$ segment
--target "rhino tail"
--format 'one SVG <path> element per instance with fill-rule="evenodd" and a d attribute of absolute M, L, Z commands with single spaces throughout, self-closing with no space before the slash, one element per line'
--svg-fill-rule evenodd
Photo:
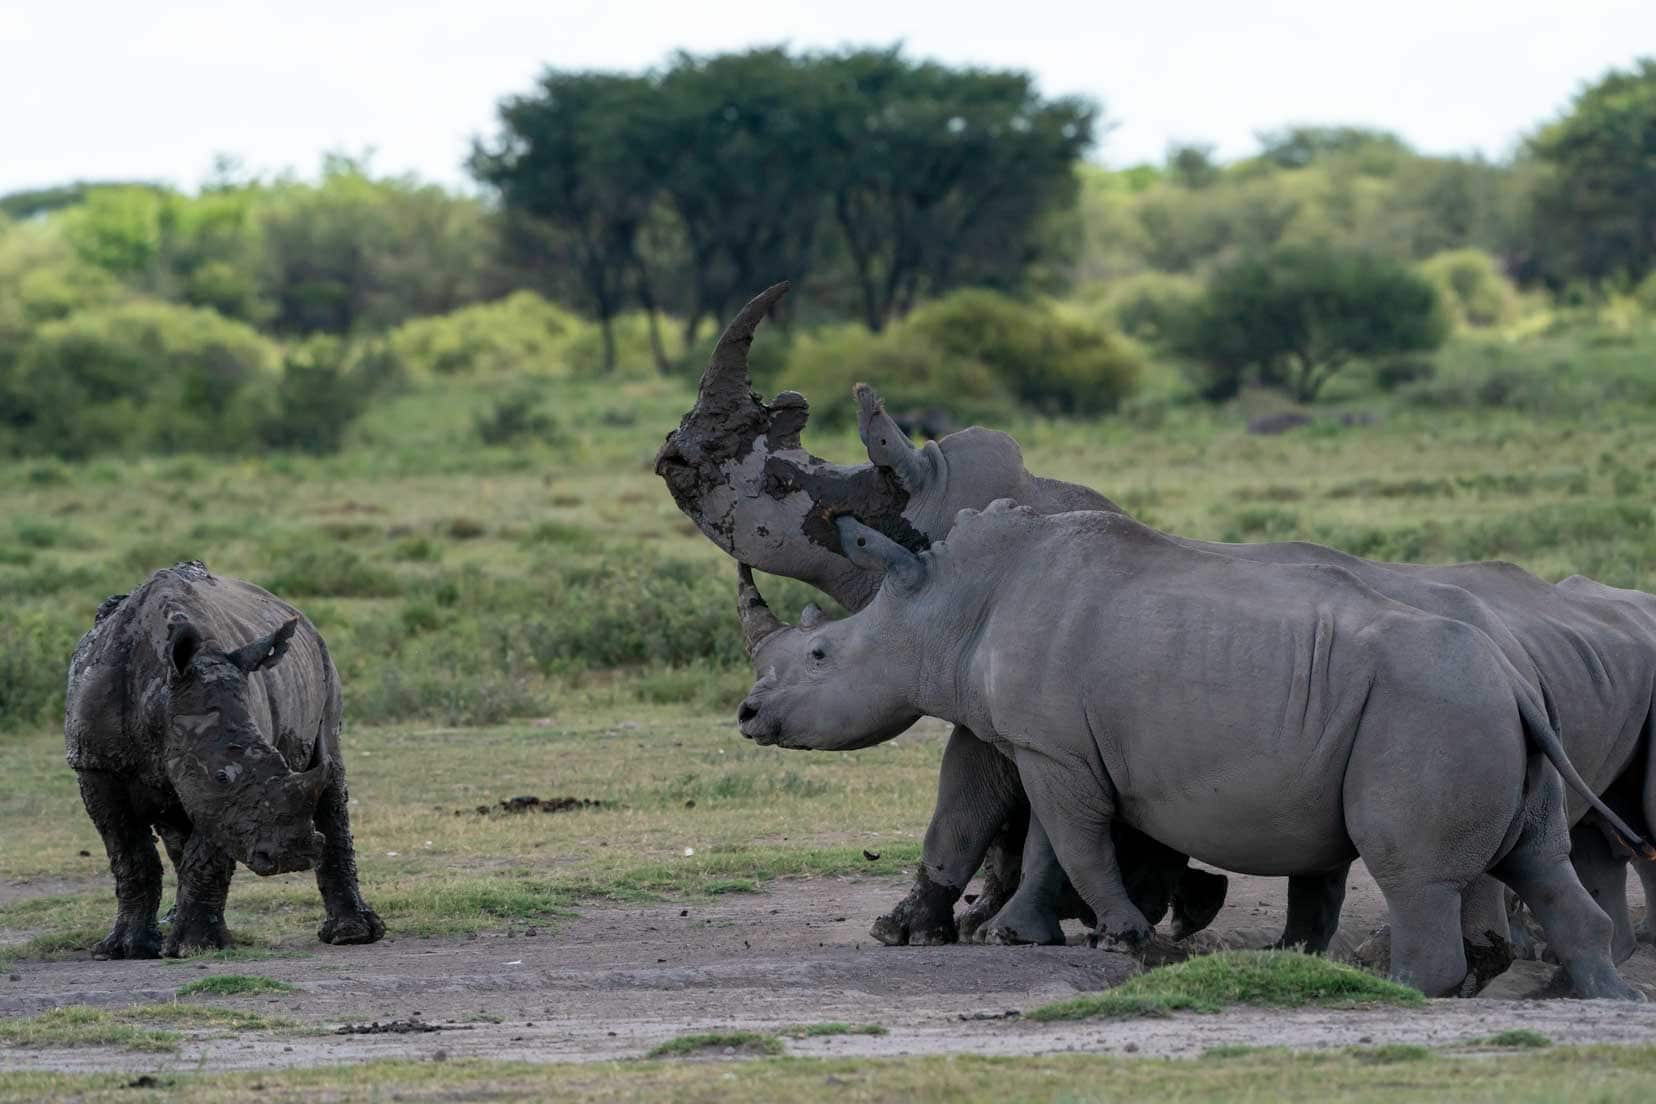
<path fill-rule="evenodd" d="M 1631 852 L 1647 860 L 1656 861 L 1656 848 L 1612 811 L 1588 785 L 1568 758 L 1562 742 L 1556 712 L 1551 697 L 1542 687 L 1543 708 L 1539 707 L 1533 694 L 1521 691 L 1518 695 L 1518 704 L 1526 735 L 1558 771 L 1565 783 L 1581 795 Z"/>

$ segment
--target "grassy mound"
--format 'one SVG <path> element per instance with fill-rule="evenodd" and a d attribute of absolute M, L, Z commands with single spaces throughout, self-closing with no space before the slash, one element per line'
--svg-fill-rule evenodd
<path fill-rule="evenodd" d="M 1037 1008 L 1028 1017 L 1042 1021 L 1165 1015 L 1178 1010 L 1216 1012 L 1225 1005 L 1240 1004 L 1297 1007 L 1309 1004 L 1420 1004 L 1424 998 L 1418 991 L 1320 957 L 1281 951 L 1226 951 L 1151 970 L 1111 990 Z"/>
<path fill-rule="evenodd" d="M 246 975 L 225 974 L 205 977 L 182 986 L 176 991 L 179 998 L 195 995 L 228 996 L 292 991 L 293 985 L 260 975 Z"/>
<path fill-rule="evenodd" d="M 747 1031 L 720 1032 L 689 1034 L 676 1037 L 653 1048 L 647 1056 L 652 1058 L 705 1056 L 708 1052 L 731 1050 L 742 1056 L 773 1056 L 782 1053 L 782 1041 L 771 1035 Z"/>

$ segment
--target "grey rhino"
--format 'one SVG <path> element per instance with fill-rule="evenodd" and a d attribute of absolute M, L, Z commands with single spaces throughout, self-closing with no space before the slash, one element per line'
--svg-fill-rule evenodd
<path fill-rule="evenodd" d="M 1391 975 L 1434 996 L 1455 992 L 1468 972 L 1459 916 L 1462 889 L 1488 871 L 1510 886 L 1541 921 L 1575 996 L 1636 999 L 1610 961 L 1611 926 L 1570 867 L 1563 781 L 1580 794 L 1631 847 L 1650 847 L 1591 792 L 1565 756 L 1544 702 L 1487 634 L 1471 625 L 1391 601 L 1342 567 L 1256 562 L 1186 547 L 1117 512 L 1044 515 L 1002 499 L 983 511 L 963 510 L 948 538 L 919 555 L 846 516 L 834 522 L 849 559 L 884 579 L 874 601 L 846 619 L 773 630 L 754 649 L 755 685 L 738 712 L 742 732 L 755 742 L 799 749 L 857 749 L 890 738 L 926 714 L 967 725 L 1011 760 L 1063 867 L 1098 918 L 1099 935 L 1133 948 L 1148 936 L 1148 923 L 1127 895 L 1110 837 L 1118 818 L 1178 850 L 1221 867 L 1262 875 L 1319 874 L 1362 857 L 1385 896 L 1392 926 Z"/>
<path fill-rule="evenodd" d="M 1076 508 L 1121 510 L 1090 489 L 1030 475 L 1012 438 L 985 430 L 915 448 L 882 409 L 871 388 L 858 387 L 859 427 L 874 467 L 829 465 L 797 447 L 807 408 L 803 398 L 787 392 L 768 407 L 750 392 L 745 353 L 758 320 L 785 288 L 781 284 L 757 297 L 730 325 L 711 359 L 696 406 L 668 439 L 658 464 L 680 507 L 729 553 L 772 572 L 810 580 L 852 610 L 862 608 L 871 590 L 867 579 L 825 554 L 826 519 L 852 508 L 897 509 L 875 526 L 915 551 L 948 532 L 953 509 L 1010 496 L 1046 514 Z M 1627 788 L 1641 755 L 1635 731 L 1656 732 L 1648 687 L 1656 670 L 1656 597 L 1619 591 L 1627 609 L 1611 613 L 1584 579 L 1553 587 L 1506 563 L 1430 567 L 1375 564 L 1311 544 L 1225 545 L 1180 540 L 1189 546 L 1252 559 L 1331 563 L 1357 572 L 1398 600 L 1491 626 L 1492 618 L 1509 620 L 1519 640 L 1506 637 L 1509 654 L 1559 704 L 1568 751 L 1597 790 Z M 1061 940 L 1056 901 L 1065 885 L 1036 826 L 1025 843 L 1024 881 L 1018 882 L 1021 790 L 1007 764 L 958 727 L 945 750 L 937 807 L 914 890 L 898 907 L 875 922 L 874 934 L 886 942 L 938 942 L 954 938 L 953 902 L 988 850 L 986 891 L 960 924 L 960 933 L 1011 941 Z M 1280 942 L 1323 948 L 1334 930 L 1345 885 L 1342 872 L 1290 879 L 1288 924 Z M 1616 922 L 1618 959 L 1631 952 L 1633 936 L 1623 890 L 1625 858 L 1591 825 L 1577 833 L 1576 862 Z M 1471 893 L 1464 912 L 1469 940 L 1480 943 L 1507 930 L 1498 884 L 1482 878 Z M 1222 891 L 1179 919 L 1174 931 L 1194 930 L 1219 907 Z M 1637 864 L 1653 900 L 1656 865 Z M 1646 781 L 1642 803 L 1650 806 L 1656 783 Z"/>
<path fill-rule="evenodd" d="M 348 814 L 348 797 L 340 749 L 341 695 L 337 673 L 320 634 L 297 610 L 250 583 L 213 575 L 198 561 L 160 570 L 133 592 L 106 600 L 74 652 L 69 669 L 65 726 L 68 764 L 77 772 L 84 806 L 103 839 L 116 885 L 117 915 L 110 932 L 93 950 L 98 958 L 149 958 L 229 945 L 223 913 L 236 861 L 263 875 L 314 868 L 327 913 L 318 938 L 327 943 L 370 943 L 382 937 L 385 925 L 360 896 Z M 156 922 L 163 875 L 151 835 L 152 825 L 165 845 L 179 879 L 176 906 L 164 945 Z"/>
<path fill-rule="evenodd" d="M 799 443 L 810 410 L 797 392 L 783 392 L 767 405 L 752 391 L 746 357 L 758 324 L 789 287 L 781 282 L 753 298 L 726 327 L 709 359 L 695 404 L 661 446 L 654 466 L 679 506 L 715 544 L 744 564 L 808 582 L 851 611 L 863 607 L 878 588 L 878 580 L 841 555 L 832 518 L 850 511 L 910 549 L 919 550 L 948 532 L 959 510 L 1009 496 L 1044 512 L 1121 508 L 1087 487 L 1032 475 L 1025 469 L 1019 448 L 1009 435 L 977 426 L 915 450 L 869 389 L 859 388 L 860 427 L 873 463 L 840 466 L 810 454 Z M 1025 808 L 1016 777 L 987 745 L 958 725 L 949 737 L 939 784 L 939 807 L 952 817 L 930 829 L 912 893 L 873 927 L 875 936 L 888 943 L 945 943 L 958 937 L 953 907 L 999 833 L 1003 838 L 985 869 L 986 889 L 962 921 L 968 933 L 997 913 L 1017 889 Z M 1176 931 L 1184 934 L 1204 926 L 1223 904 L 1225 879 L 1194 870 L 1161 874 L 1178 882 L 1171 895 Z M 977 794 L 982 805 L 954 800 L 954 794 Z M 1140 842 L 1149 851 L 1165 854 L 1148 839 Z"/>

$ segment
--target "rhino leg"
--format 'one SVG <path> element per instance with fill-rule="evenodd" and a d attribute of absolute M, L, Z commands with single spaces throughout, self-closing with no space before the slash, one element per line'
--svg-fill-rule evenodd
<path fill-rule="evenodd" d="M 1115 789 L 1107 777 L 1096 778 L 1097 786 L 1078 784 L 1074 767 L 1029 749 L 1019 748 L 1016 767 L 1030 801 L 1033 817 L 1045 828 L 1059 862 L 1096 916 L 1095 939 L 1132 951 L 1150 940 L 1151 926 L 1126 889 L 1114 839 Z"/>
<path fill-rule="evenodd" d="M 382 920 L 364 901 L 360 894 L 348 810 L 348 793 L 342 771 L 336 769 L 320 798 L 314 818 L 315 827 L 327 839 L 316 869 L 316 880 L 328 915 L 317 935 L 322 942 L 336 945 L 373 943 L 383 937 L 386 929 Z"/>
<path fill-rule="evenodd" d="M 1277 948 L 1302 948 L 1306 953 L 1321 954 L 1326 951 L 1337 929 L 1344 898 L 1350 866 L 1348 861 L 1334 870 L 1318 874 L 1289 876 L 1288 885 L 1288 904 L 1285 930 L 1273 946 Z"/>
<path fill-rule="evenodd" d="M 931 945 L 955 942 L 958 936 L 952 909 L 1006 820 L 1017 810 L 1019 798 L 1018 778 L 1009 761 L 967 729 L 957 726 L 950 735 L 940 772 L 938 800 L 923 843 L 922 861 L 912 891 L 890 912 L 876 919 L 870 933 L 886 945 Z"/>
<path fill-rule="evenodd" d="M 1636 937 L 1639 942 L 1656 944 L 1656 862 L 1640 861 L 1633 864 L 1639 877 L 1643 891 L 1645 903 L 1645 915 L 1643 921 L 1636 930 Z"/>
<path fill-rule="evenodd" d="M 224 920 L 224 911 L 235 864 L 234 858 L 200 831 L 194 831 L 185 840 L 179 864 L 175 868 L 178 881 L 178 891 L 173 920 L 168 932 L 163 952 L 166 957 L 180 957 L 193 951 L 225 949 L 231 942 Z"/>
<path fill-rule="evenodd" d="M 1636 940 L 1627 899 L 1627 855 L 1615 851 L 1594 817 L 1590 815 L 1571 830 L 1570 860 L 1582 885 L 1612 922 L 1613 930 L 1611 955 L 1614 961 L 1620 963 L 1630 957 L 1636 948 Z"/>
<path fill-rule="evenodd" d="M 163 941 L 156 919 L 162 888 L 162 870 L 149 827 L 132 806 L 125 780 L 109 771 L 79 771 L 78 780 L 83 803 L 103 841 L 115 882 L 118 910 L 110 932 L 92 948 L 92 957 L 102 959 L 159 958 Z"/>
<path fill-rule="evenodd" d="M 1023 851 L 1029 818 L 1028 803 L 1019 794 L 1014 811 L 998 832 L 985 855 L 978 871 L 980 890 L 978 897 L 956 917 L 960 940 L 982 942 L 983 929 L 1015 896 L 1021 883 L 1023 868 Z"/>
<path fill-rule="evenodd" d="M 1024 841 L 1020 876 L 1015 893 L 997 910 L 992 918 L 971 936 L 978 943 L 1061 945 L 1066 941 L 1058 916 L 1059 900 L 1068 885 L 1068 880 L 1038 819 L 1030 815 Z"/>
<path fill-rule="evenodd" d="M 1186 865 L 1180 872 L 1172 897 L 1172 937 L 1179 941 L 1204 929 L 1212 922 L 1224 905 L 1228 889 L 1228 877 Z"/>

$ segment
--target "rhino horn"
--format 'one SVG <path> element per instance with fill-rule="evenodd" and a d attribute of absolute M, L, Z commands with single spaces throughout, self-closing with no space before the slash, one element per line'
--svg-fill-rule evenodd
<path fill-rule="evenodd" d="M 763 640 L 787 626 L 774 615 L 758 590 L 754 581 L 751 569 L 745 563 L 738 566 L 738 612 L 742 627 L 745 647 L 748 655 L 752 657 Z"/>
<path fill-rule="evenodd" d="M 288 778 L 286 784 L 290 799 L 301 808 L 313 808 L 318 801 L 329 780 L 330 766 L 324 747 L 324 740 L 319 736 L 314 746 L 309 764 L 303 771 L 293 772 Z"/>
<path fill-rule="evenodd" d="M 757 326 L 791 286 L 786 280 L 763 290 L 747 303 L 730 322 L 721 335 L 711 355 L 700 384 L 696 406 L 700 407 L 709 399 L 716 405 L 744 397 L 751 389 L 748 355 Z"/>

